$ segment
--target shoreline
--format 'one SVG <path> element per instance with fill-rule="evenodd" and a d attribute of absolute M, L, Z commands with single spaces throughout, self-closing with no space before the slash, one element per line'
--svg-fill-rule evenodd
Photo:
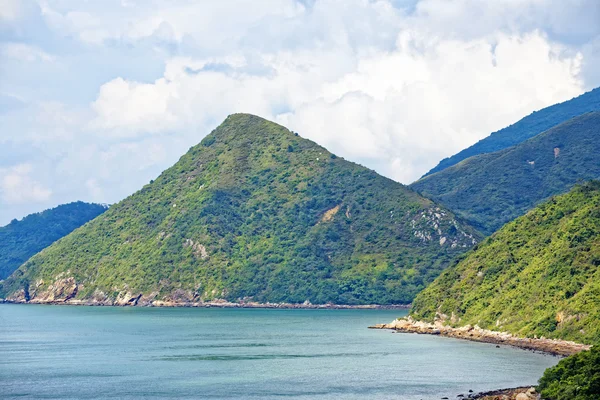
<path fill-rule="evenodd" d="M 535 387 L 529 386 L 525 386 L 523 387 L 495 390 L 483 392 L 468 396 L 467 399 L 480 400 L 489 400 L 504 399 L 508 400 L 517 399 L 520 394 L 520 399 L 538 400 L 539 398 Z"/>
<path fill-rule="evenodd" d="M 142 304 L 135 302 L 120 303 L 116 302 L 100 302 L 92 300 L 81 300 L 75 299 L 44 301 L 32 301 L 0 299 L 0 304 L 25 304 L 48 305 L 82 306 L 99 307 L 125 307 L 168 308 L 230 308 L 263 309 L 321 309 L 325 310 L 330 309 L 354 309 L 377 310 L 397 310 L 410 309 L 410 305 L 376 305 L 378 304 L 362 305 L 327 304 L 295 303 L 268 303 L 246 302 L 241 303 L 224 301 L 219 300 L 207 302 L 186 302 L 164 301 L 158 300 Z"/>
<path fill-rule="evenodd" d="M 519 348 L 524 350 L 537 351 L 544 353 L 562 357 L 572 355 L 591 348 L 591 346 L 569 341 L 557 339 L 537 338 L 524 338 L 516 336 L 506 332 L 500 332 L 483 329 L 476 325 L 472 326 L 468 325 L 460 328 L 455 328 L 442 324 L 441 322 L 431 323 L 413 320 L 411 317 L 395 320 L 388 324 L 379 324 L 368 327 L 371 329 L 388 329 L 396 332 L 407 333 L 435 335 L 478 342 L 489 343 L 499 345 L 506 345 Z"/>

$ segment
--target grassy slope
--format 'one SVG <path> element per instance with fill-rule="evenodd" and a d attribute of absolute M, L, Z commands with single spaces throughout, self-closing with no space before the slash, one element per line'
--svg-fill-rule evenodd
<path fill-rule="evenodd" d="M 62 237 L 104 212 L 107 208 L 101 205 L 78 202 L 63 205 L 38 213 L 32 214 L 19 221 L 14 220 L 9 224 L 0 228 L 0 280 L 7 277 L 32 256 Z"/>
<path fill-rule="evenodd" d="M 485 234 L 490 234 L 506 223 L 521 215 L 550 196 L 566 192 L 578 182 L 600 178 L 600 111 L 575 118 L 514 147 L 497 152 L 470 158 L 450 168 L 417 181 L 410 186 L 423 195 L 434 199 L 444 204 Z M 555 158 L 554 148 L 560 148 L 560 154 Z"/>
<path fill-rule="evenodd" d="M 419 294 L 413 304 L 412 314 L 415 318 L 429 320 L 441 317 L 456 326 L 471 324 L 494 330 L 511 332 L 525 337 L 541 336 L 574 340 L 585 343 L 599 343 L 600 336 L 600 182 L 593 182 L 576 187 L 569 193 L 552 199 L 505 226 L 470 252 L 456 265 L 447 269 L 436 281 Z"/>
<path fill-rule="evenodd" d="M 424 176 L 428 176 L 457 164 L 466 159 L 481 154 L 495 152 L 516 145 L 568 120 L 588 112 L 600 111 L 600 88 L 597 88 L 580 96 L 565 102 L 554 105 L 533 113 L 510 126 L 494 133 L 455 155 L 443 160 Z"/>
<path fill-rule="evenodd" d="M 249 297 L 257 301 L 364 303 L 406 303 L 447 266 L 451 258 L 472 246 L 474 230 L 455 220 L 453 215 L 405 187 L 365 168 L 336 157 L 315 143 L 299 137 L 283 127 L 254 116 L 238 114 L 232 116 L 149 185 L 113 207 L 101 217 L 32 258 L 0 288 L 0 295 L 6 296 L 26 285 L 43 279 L 42 291 L 61 274 L 74 277 L 81 286 L 77 298 L 88 298 L 97 288 L 114 299 L 122 292 L 142 293 L 159 292 L 158 298 L 167 298 L 179 290 L 195 293 L 199 299 L 226 298 L 232 300 Z"/>

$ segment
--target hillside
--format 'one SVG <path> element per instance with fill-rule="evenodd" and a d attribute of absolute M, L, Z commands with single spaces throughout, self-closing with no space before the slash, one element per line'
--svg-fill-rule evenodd
<path fill-rule="evenodd" d="M 458 264 L 449 268 L 415 299 L 411 313 L 415 319 L 431 321 L 439 318 L 454 326 L 477 325 L 486 329 L 509 332 L 524 337 L 543 336 L 549 338 L 558 338 L 591 344 L 600 342 L 600 182 L 592 182 L 576 187 L 567 194 L 553 198 L 523 216 L 508 224 L 463 257 Z"/>
<path fill-rule="evenodd" d="M 452 213 L 397 183 L 361 166 L 346 161 L 283 127 L 255 116 L 236 113 L 155 180 L 138 192 L 112 207 L 102 216 L 32 258 L 0 287 L 0 296 L 42 302 L 69 299 L 106 304 L 146 304 L 199 302 L 218 299 L 266 302 L 365 304 L 409 303 L 419 290 L 434 279 L 453 257 L 471 247 L 478 239 L 474 230 L 457 220 Z"/>
<path fill-rule="evenodd" d="M 595 346 L 589 351 L 585 351 L 562 360 L 555 366 L 545 371 L 544 375 L 539 382 L 538 390 L 544 399 L 561 400 L 596 400 L 600 398 L 600 348 Z"/>
<path fill-rule="evenodd" d="M 410 186 L 416 191 L 445 205 L 485 234 L 490 234 L 506 223 L 523 214 L 537 204 L 553 195 L 565 193 L 578 182 L 600 178 L 600 111 L 579 116 L 511 148 L 470 158 L 450 168 L 419 180 Z"/>
<path fill-rule="evenodd" d="M 554 105 L 532 113 L 512 125 L 493 133 L 475 144 L 448 158 L 444 159 L 435 167 L 428 172 L 424 177 L 443 170 L 457 164 L 466 159 L 481 154 L 495 152 L 518 144 L 566 121 L 583 114 L 594 111 L 600 111 L 600 87 L 568 101 Z"/>
<path fill-rule="evenodd" d="M 5 279 L 32 256 L 59 239 L 67 235 L 90 220 L 101 214 L 106 210 L 105 206 L 80 202 L 62 205 L 39 213 L 32 214 L 20 220 L 14 220 L 9 224 L 0 228 L 0 280 Z"/>

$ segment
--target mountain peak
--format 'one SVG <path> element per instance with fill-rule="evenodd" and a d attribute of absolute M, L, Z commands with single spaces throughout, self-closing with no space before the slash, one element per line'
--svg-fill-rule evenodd
<path fill-rule="evenodd" d="M 405 187 L 366 168 L 334 156 L 322 147 L 293 133 L 283 126 L 250 114 L 233 114 L 150 185 L 110 208 L 99 218 L 32 258 L 0 286 L 0 294 L 17 301 L 52 302 L 59 298 L 93 304 L 130 304 L 197 303 L 214 299 L 264 302 L 366 304 L 407 303 L 458 254 L 465 252 L 479 240 L 479 233 L 457 219 L 453 213 Z M 65 289 L 55 294 L 57 286 Z"/>
<path fill-rule="evenodd" d="M 203 140 L 201 144 L 208 147 L 217 141 L 231 144 L 232 145 L 238 144 L 251 145 L 264 144 L 261 140 L 268 139 L 273 139 L 278 136 L 298 136 L 283 126 L 258 116 L 252 114 L 242 113 L 230 114 L 217 128 L 216 128 L 208 135 Z"/>

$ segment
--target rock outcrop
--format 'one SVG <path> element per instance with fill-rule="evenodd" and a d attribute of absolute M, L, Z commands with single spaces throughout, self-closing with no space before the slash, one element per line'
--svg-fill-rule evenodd
<path fill-rule="evenodd" d="M 500 390 L 482 393 L 472 396 L 467 397 L 471 399 L 484 400 L 540 400 L 540 395 L 536 391 L 535 387 L 523 387 L 519 388 L 516 388 Z"/>

